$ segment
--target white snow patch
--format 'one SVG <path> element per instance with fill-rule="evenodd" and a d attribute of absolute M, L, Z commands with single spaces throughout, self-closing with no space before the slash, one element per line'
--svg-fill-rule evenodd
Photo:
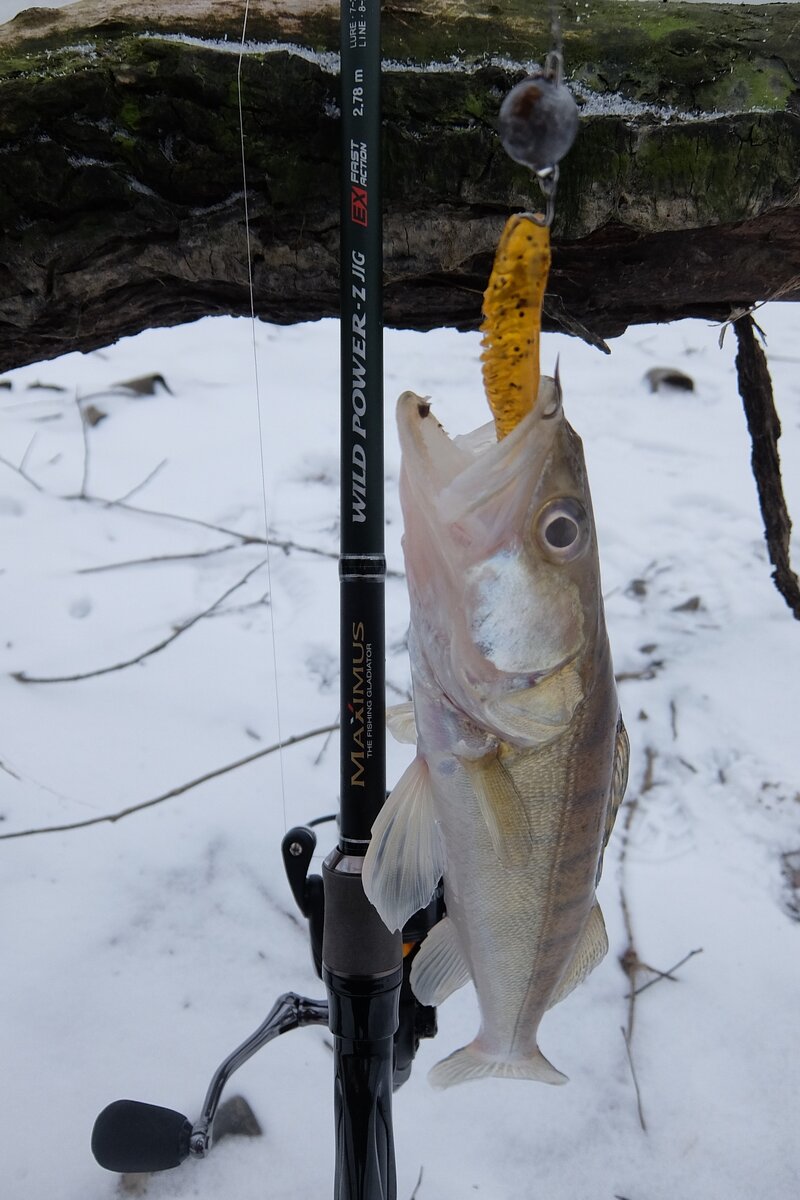
<path fill-rule="evenodd" d="M 543 337 L 543 369 L 560 357 L 567 416 L 583 438 L 598 530 L 609 630 L 632 747 L 630 796 L 608 850 L 600 893 L 612 948 L 604 964 L 542 1023 L 542 1050 L 572 1077 L 562 1090 L 497 1080 L 436 1094 L 424 1079 L 430 1064 L 474 1036 L 478 1018 L 469 988 L 443 1004 L 437 1041 L 423 1043 L 411 1079 L 394 1098 L 400 1196 L 410 1197 L 424 1165 L 418 1200 L 602 1198 L 784 1200 L 797 1194 L 800 1169 L 796 1132 L 800 923 L 787 916 L 782 854 L 800 849 L 800 756 L 795 723 L 800 704 L 800 630 L 770 580 L 735 375 L 733 333 L 720 351 L 717 328 L 698 322 L 631 329 L 606 358 L 566 336 Z M 261 561 L 265 550 L 199 524 L 75 499 L 85 469 L 75 390 L 108 415 L 89 431 L 88 491 L 95 497 L 119 497 L 168 460 L 131 504 L 259 536 L 263 509 L 249 321 L 219 318 L 121 340 L 112 348 L 10 371 L 11 390 L 0 389 L 1 453 L 42 485 L 43 493 L 0 462 L 0 659 L 0 834 L 97 817 L 155 796 L 276 741 L 276 686 L 284 736 L 332 722 L 336 712 L 339 327 L 331 320 L 283 329 L 257 324 L 267 481 L 274 535 L 330 554 L 274 551 L 269 606 L 263 569 L 210 616 L 138 666 L 74 683 L 21 685 L 11 673 L 61 674 L 107 666 L 148 648 L 208 606 Z M 10 1097 L 3 1114 L 3 1194 L 14 1200 L 114 1200 L 118 1181 L 93 1164 L 88 1140 L 95 1115 L 113 1098 L 132 1095 L 197 1116 L 214 1066 L 260 1023 L 279 991 L 322 995 L 279 858 L 284 829 L 337 806 L 337 745 L 319 737 L 284 751 L 285 801 L 275 754 L 109 825 L 0 842 L 0 1053 Z M 207 1159 L 151 1179 L 149 1200 L 257 1200 L 268 1178 L 272 1200 L 330 1195 L 333 1149 L 331 1057 L 326 1033 L 311 1028 L 277 1040 L 239 1072 L 229 1089 L 246 1095 L 266 1129 L 263 1139 L 222 1141 Z M 405 387 L 432 396 L 435 413 L 454 434 L 485 423 L 478 334 L 386 332 L 387 413 Z M 797 305 L 768 305 L 761 311 L 782 425 L 781 453 L 789 510 L 800 519 L 800 388 L 797 381 Z M 627 944 L 618 895 L 623 881 L 641 960 L 664 970 L 698 947 L 704 952 L 638 997 L 633 1049 L 649 1131 L 642 1134 L 620 1026 L 626 1021 L 628 982 L 617 961 Z M 387 582 L 390 700 L 408 692 L 405 586 Z M 387 421 L 387 560 L 401 570 L 397 435 Z M 108 394 L 114 382 L 161 371 L 174 393 L 137 398 Z M 648 391 L 646 370 L 666 364 L 693 376 L 695 392 Z M 412 751 L 389 741 L 389 782 L 396 782 Z M 320 856 L 334 843 L 332 826 L 321 827 Z M 621 864 L 622 826 L 630 816 L 628 854 Z M 270 645 L 274 619 L 277 649 L 277 684 Z"/>

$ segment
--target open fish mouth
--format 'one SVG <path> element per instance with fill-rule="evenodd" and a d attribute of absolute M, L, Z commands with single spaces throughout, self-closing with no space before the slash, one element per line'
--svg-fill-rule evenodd
<path fill-rule="evenodd" d="M 436 504 L 439 522 L 451 525 L 483 508 L 495 497 L 501 502 L 494 523 L 502 522 L 506 533 L 511 520 L 520 518 L 520 504 L 527 507 L 552 447 L 562 414 L 559 380 L 544 376 L 541 380 L 536 404 L 507 436 L 498 441 L 494 421 L 490 422 L 467 434 L 451 437 L 433 413 L 430 400 L 407 390 L 399 397 L 397 408 L 397 422 L 403 458 L 403 473 L 406 483 L 418 498 Z M 503 501 L 503 494 L 513 501 L 513 513 Z"/>

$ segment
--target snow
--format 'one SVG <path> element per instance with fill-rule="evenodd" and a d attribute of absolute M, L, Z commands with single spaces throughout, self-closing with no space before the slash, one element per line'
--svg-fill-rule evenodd
<path fill-rule="evenodd" d="M 584 440 L 598 526 L 610 634 L 632 746 L 631 781 L 599 886 L 612 949 L 594 975 L 542 1023 L 542 1050 L 572 1081 L 563 1089 L 496 1080 L 435 1093 L 424 1078 L 431 1064 L 474 1035 L 477 1009 L 468 988 L 447 1001 L 395 1105 L 400 1200 L 431 1198 L 674 1200 L 674 1196 L 788 1200 L 800 1183 L 796 1102 L 800 923 L 790 918 L 781 855 L 800 849 L 797 716 L 800 699 L 800 630 L 770 581 L 734 368 L 735 338 L 699 321 L 629 330 L 607 358 L 568 337 L 544 336 L 544 369 L 560 354 L 567 414 Z M 52 677 L 96 670 L 139 655 L 214 602 L 266 558 L 263 544 L 242 544 L 236 533 L 263 537 L 264 517 L 250 322 L 211 317 L 186 328 L 150 331 L 105 350 L 19 369 L 0 393 L 2 453 L 42 489 L 0 462 L 2 673 L 0 677 L 0 829 L 2 835 L 110 815 L 268 747 L 283 738 L 333 722 L 337 709 L 338 330 L 335 323 L 256 329 L 270 535 L 323 552 L 273 549 L 265 566 L 210 614 L 138 665 L 72 683 L 22 684 L 13 672 Z M 113 1098 L 136 1097 L 198 1115 L 211 1072 L 287 989 L 322 996 L 279 858 L 285 829 L 337 807 L 337 744 L 320 736 L 284 750 L 267 756 L 119 821 L 2 842 L 0 1053 L 4 1064 L 3 1193 L 13 1200 L 111 1200 L 117 1185 L 88 1152 L 93 1117 Z M 207 1160 L 152 1178 L 149 1198 L 329 1196 L 333 1156 L 331 1058 L 326 1031 L 308 1028 L 276 1041 L 238 1072 L 227 1092 L 245 1094 L 266 1130 L 263 1139 L 222 1141 Z M 387 412 L 404 387 L 428 395 L 451 433 L 484 423 L 478 336 L 443 330 L 432 334 L 386 333 Z M 796 305 L 761 308 L 783 427 L 781 449 L 789 510 L 800 515 L 800 387 L 796 367 Z M 641 1131 L 624 1041 L 628 982 L 617 961 L 627 944 L 619 892 L 624 887 L 639 958 L 663 971 L 700 947 L 703 952 L 637 998 L 632 1047 L 648 1132 Z M 387 585 L 390 702 L 408 689 L 405 583 L 392 576 Z M 391 569 L 401 571 L 397 437 L 387 421 L 387 550 Z M 695 379 L 696 392 L 650 391 L 643 377 L 652 366 L 678 367 Z M 134 397 L 111 385 L 158 371 L 172 391 Z M 75 395 L 108 414 L 83 439 Z M 97 569 L 138 559 L 226 548 L 212 555 Z M 389 743 L 390 782 L 408 761 L 409 748 Z M 123 508 L 81 496 L 111 499 L 123 497 L 163 464 Z M 332 826 L 321 827 L 320 854 L 332 846 Z"/>

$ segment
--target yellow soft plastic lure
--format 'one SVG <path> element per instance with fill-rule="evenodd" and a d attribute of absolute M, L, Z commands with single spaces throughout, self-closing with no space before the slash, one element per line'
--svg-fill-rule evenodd
<path fill-rule="evenodd" d="M 517 214 L 509 218 L 498 245 L 489 284 L 484 294 L 482 356 L 484 384 L 488 402 L 494 417 L 498 441 L 511 432 L 534 406 L 538 392 L 540 374 L 539 357 L 542 305 L 551 262 L 549 228 L 534 221 L 530 216 Z"/>

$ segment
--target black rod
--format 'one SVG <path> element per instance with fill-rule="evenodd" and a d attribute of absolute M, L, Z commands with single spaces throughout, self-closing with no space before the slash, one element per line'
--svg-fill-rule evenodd
<path fill-rule="evenodd" d="M 334 1036 L 335 1200 L 396 1200 L 396 1180 L 392 1118 L 393 1061 L 402 974 L 401 934 L 389 932 L 364 894 L 361 871 L 373 821 L 385 799 L 385 730 L 384 531 L 382 263 L 380 0 L 341 0 L 341 479 L 340 619 L 341 623 L 340 844 L 324 863 L 325 914 L 322 958 L 329 1003 L 329 1026 Z"/>
<path fill-rule="evenodd" d="M 341 105 L 342 109 L 341 244 L 341 708 L 341 835 L 343 847 L 363 854 L 375 818 L 385 798 L 385 712 L 383 374 L 380 53 L 380 0 L 341 0 Z"/>

